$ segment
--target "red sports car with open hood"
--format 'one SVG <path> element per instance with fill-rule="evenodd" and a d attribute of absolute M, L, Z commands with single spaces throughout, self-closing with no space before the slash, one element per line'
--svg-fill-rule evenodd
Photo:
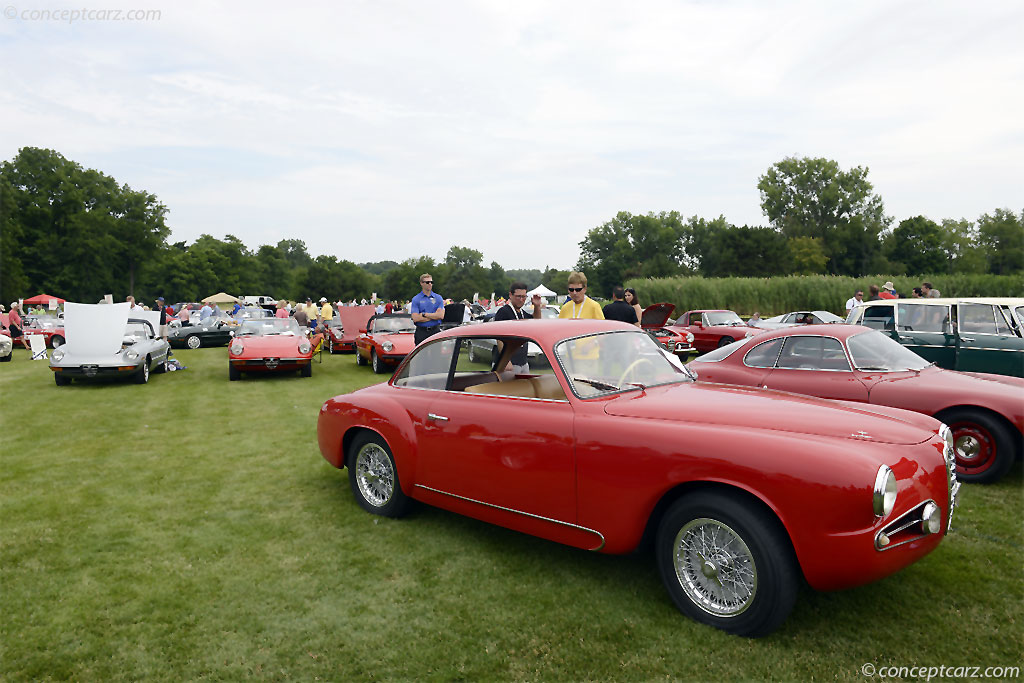
<path fill-rule="evenodd" d="M 383 314 L 372 316 L 355 341 L 357 366 L 369 363 L 375 373 L 384 373 L 402 361 L 415 345 L 415 327 L 410 314 Z"/>
<path fill-rule="evenodd" d="M 262 318 L 245 320 L 236 331 L 234 338 L 229 347 L 229 379 L 233 381 L 240 378 L 241 373 L 257 373 L 299 371 L 304 378 L 312 375 L 312 354 L 321 340 L 321 335 L 317 334 L 309 338 L 293 318 Z"/>
<path fill-rule="evenodd" d="M 693 346 L 700 353 L 704 353 L 737 340 L 756 335 L 760 331 L 748 327 L 744 322 L 735 312 L 727 310 L 693 310 L 687 312 L 677 320 L 676 324 L 669 327 L 678 333 L 693 333 Z"/>
<path fill-rule="evenodd" d="M 1024 378 L 980 373 L 965 373 L 939 368 L 880 332 L 859 326 L 831 324 L 780 329 L 722 348 L 698 358 L 689 364 L 701 382 L 713 382 L 795 392 L 813 396 L 902 408 L 933 416 L 950 426 L 953 434 L 958 478 L 964 481 L 987 483 L 1001 479 L 1020 455 L 1024 428 Z"/>
<path fill-rule="evenodd" d="M 651 334 L 659 344 L 663 346 L 669 351 L 684 357 L 688 356 L 694 349 L 693 345 L 694 337 L 692 333 L 665 326 L 675 308 L 672 303 L 658 303 L 647 307 L 643 310 L 641 320 L 641 328 Z"/>
<path fill-rule="evenodd" d="M 327 324 L 327 334 L 325 341 L 329 353 L 350 352 L 356 349 L 355 340 L 362 330 L 366 328 L 368 319 L 375 314 L 375 306 L 340 306 L 334 312 L 334 319 Z"/>
<path fill-rule="evenodd" d="M 631 553 L 646 540 L 653 542 L 661 578 L 674 604 L 694 619 L 743 636 L 768 634 L 786 620 L 804 580 L 817 590 L 851 588 L 892 574 L 934 551 L 949 528 L 958 491 L 949 428 L 929 416 L 894 408 L 843 403 L 787 393 L 696 383 L 687 367 L 636 326 L 612 321 L 536 320 L 494 322 L 442 331 L 415 347 L 389 381 L 329 399 L 320 408 L 317 433 L 321 455 L 336 468 L 348 467 L 351 493 L 365 511 L 391 517 L 401 516 L 415 500 L 577 548 L 608 553 Z M 530 374 L 518 374 L 507 365 L 523 344 L 537 345 L 547 362 L 530 363 Z M 497 358 L 469 358 L 473 340 L 483 339 L 502 351 Z"/>

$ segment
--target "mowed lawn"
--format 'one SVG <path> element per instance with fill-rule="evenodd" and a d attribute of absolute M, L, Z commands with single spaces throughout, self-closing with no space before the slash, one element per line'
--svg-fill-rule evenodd
<path fill-rule="evenodd" d="M 295 375 L 227 381 L 226 348 L 176 351 L 187 371 L 152 376 L 150 384 L 77 384 L 57 388 L 45 362 L 31 362 L 23 349 L 0 368 L 2 463 L 0 470 L 0 680 L 183 680 L 202 679 L 343 680 L 624 680 L 683 679 L 865 680 L 861 666 L 1020 666 L 1024 647 L 1024 506 L 1020 463 L 998 486 L 964 486 L 953 533 L 926 559 L 879 583 L 835 594 L 803 589 L 793 614 L 777 633 L 763 640 L 740 639 L 698 624 L 678 613 L 663 590 L 650 553 L 611 557 L 572 549 L 422 506 L 402 521 L 373 517 L 355 505 L 345 472 L 332 469 L 318 453 L 315 430 L 318 410 L 324 399 L 383 379 L 347 355 L 325 356 L 308 380 Z"/>

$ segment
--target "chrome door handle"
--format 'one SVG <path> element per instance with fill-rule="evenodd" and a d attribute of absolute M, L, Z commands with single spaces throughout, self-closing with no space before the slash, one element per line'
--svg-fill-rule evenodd
<path fill-rule="evenodd" d="M 903 335 L 898 335 L 898 338 L 901 340 L 910 340 L 911 338 L 911 337 Z"/>
<path fill-rule="evenodd" d="M 973 342 L 976 340 L 973 338 L 965 337 L 962 336 L 960 337 L 961 341 L 971 342 Z"/>
<path fill-rule="evenodd" d="M 428 419 L 436 421 L 440 421 L 444 422 L 449 421 L 448 417 L 443 416 L 432 413 L 428 413 Z"/>

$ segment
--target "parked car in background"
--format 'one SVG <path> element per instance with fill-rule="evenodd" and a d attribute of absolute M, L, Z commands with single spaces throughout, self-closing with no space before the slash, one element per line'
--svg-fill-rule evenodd
<path fill-rule="evenodd" d="M 293 318 L 271 318 L 245 320 L 236 331 L 229 348 L 229 380 L 234 381 L 240 379 L 242 373 L 300 372 L 302 377 L 312 376 L 312 355 L 321 340 L 321 335 L 317 334 L 309 338 Z"/>
<path fill-rule="evenodd" d="M 233 316 L 235 320 L 239 321 L 256 320 L 263 320 L 275 317 L 275 311 L 264 308 L 250 306 L 241 309 Z"/>
<path fill-rule="evenodd" d="M 375 313 L 375 307 L 367 304 L 362 306 L 343 306 L 334 311 L 334 318 L 328 330 L 326 341 L 330 353 L 343 352 L 351 352 L 356 350 L 355 342 L 361 331 L 366 329 L 369 320 Z"/>
<path fill-rule="evenodd" d="M 0 333 L 0 362 L 8 362 L 12 360 L 13 354 L 13 342 L 10 336 L 5 331 Z"/>
<path fill-rule="evenodd" d="M 675 308 L 674 304 L 666 303 L 658 303 L 647 307 L 643 310 L 639 327 L 652 335 L 657 342 L 669 351 L 685 358 L 695 350 L 693 345 L 694 339 L 693 333 L 669 326 L 670 317 Z"/>
<path fill-rule="evenodd" d="M 268 296 L 241 296 L 240 301 L 243 305 L 248 307 L 251 306 L 275 310 L 277 305 L 278 301 L 272 297 Z"/>
<path fill-rule="evenodd" d="M 824 324 L 843 323 L 844 319 L 830 312 L 818 310 L 820 311 L 797 311 L 768 318 L 752 324 L 756 328 L 768 330 L 794 326 L 813 324 Z"/>
<path fill-rule="evenodd" d="M 172 347 L 196 349 L 205 346 L 225 346 L 231 341 L 232 333 L 236 326 L 231 324 L 230 319 L 219 317 L 209 316 L 204 321 L 197 318 L 186 325 L 177 320 L 172 320 L 168 326 L 168 341 Z"/>
<path fill-rule="evenodd" d="M 364 510 L 393 518 L 405 514 L 414 500 L 563 544 L 604 553 L 631 553 L 650 536 L 663 583 L 679 610 L 699 621 L 745 637 L 769 634 L 787 618 L 803 580 L 819 591 L 849 588 L 890 575 L 935 550 L 949 527 L 958 492 L 949 429 L 930 416 L 876 405 L 869 409 L 790 394 L 694 383 L 690 373 L 641 329 L 615 321 L 542 320 L 530 324 L 506 320 L 444 331 L 421 343 L 401 365 L 390 381 L 326 400 L 319 412 L 317 433 L 320 452 L 333 467 L 347 467 L 352 495 Z M 498 381 L 513 353 L 531 341 L 550 359 L 545 372 Z M 504 345 L 496 367 L 469 361 L 467 341 L 486 336 Z"/>
<path fill-rule="evenodd" d="M 69 385 L 75 379 L 112 378 L 130 378 L 137 383 L 143 384 L 149 381 L 151 371 L 159 373 L 165 371 L 165 365 L 170 353 L 170 346 L 165 340 L 157 336 L 151 323 L 146 320 L 129 318 L 120 347 L 114 353 L 101 353 L 85 352 L 74 342 L 59 346 L 50 355 L 50 368 L 54 373 L 55 383 L 59 386 Z"/>
<path fill-rule="evenodd" d="M 927 414 L 947 424 L 952 429 L 958 477 L 964 481 L 988 483 L 1000 480 L 1020 456 L 1024 430 L 1024 379 L 999 375 L 950 371 L 935 366 L 878 331 L 850 325 L 815 325 L 771 331 L 717 350 L 693 360 L 688 367 L 696 371 L 700 381 L 784 390 L 819 397 L 901 408 Z"/>
<path fill-rule="evenodd" d="M 45 315 L 25 317 L 24 322 L 22 342 L 25 348 L 29 348 L 28 335 L 39 335 L 43 337 L 47 347 L 58 348 L 66 342 L 66 334 L 64 329 L 63 320 L 55 316 Z"/>
<path fill-rule="evenodd" d="M 678 333 L 690 332 L 693 336 L 692 346 L 700 353 L 704 353 L 737 340 L 756 335 L 758 331 L 747 326 L 744 322 L 735 312 L 727 310 L 691 310 L 681 316 L 669 329 Z"/>
<path fill-rule="evenodd" d="M 1024 377 L 1024 298 L 973 298 L 969 299 L 901 299 L 864 302 L 851 310 L 846 322 L 878 329 L 927 360 L 947 369 Z"/>
<path fill-rule="evenodd" d="M 415 327 L 410 314 L 381 314 L 372 316 L 355 341 L 356 351 L 356 364 L 362 366 L 369 363 L 375 373 L 383 373 L 400 363 L 415 346 Z"/>

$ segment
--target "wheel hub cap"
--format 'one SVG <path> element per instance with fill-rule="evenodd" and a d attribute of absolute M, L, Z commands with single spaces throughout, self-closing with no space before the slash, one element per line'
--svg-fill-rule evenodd
<path fill-rule="evenodd" d="M 979 457 L 981 450 L 981 445 L 978 439 L 970 435 L 966 435 L 957 439 L 955 445 L 958 457 L 964 460 L 973 460 Z"/>
<path fill-rule="evenodd" d="M 385 505 L 392 496 L 394 485 L 394 476 L 390 459 L 385 451 L 377 444 L 368 444 L 359 450 L 356 461 L 356 470 L 357 482 L 361 493 L 366 500 L 373 505 L 379 507 Z"/>

